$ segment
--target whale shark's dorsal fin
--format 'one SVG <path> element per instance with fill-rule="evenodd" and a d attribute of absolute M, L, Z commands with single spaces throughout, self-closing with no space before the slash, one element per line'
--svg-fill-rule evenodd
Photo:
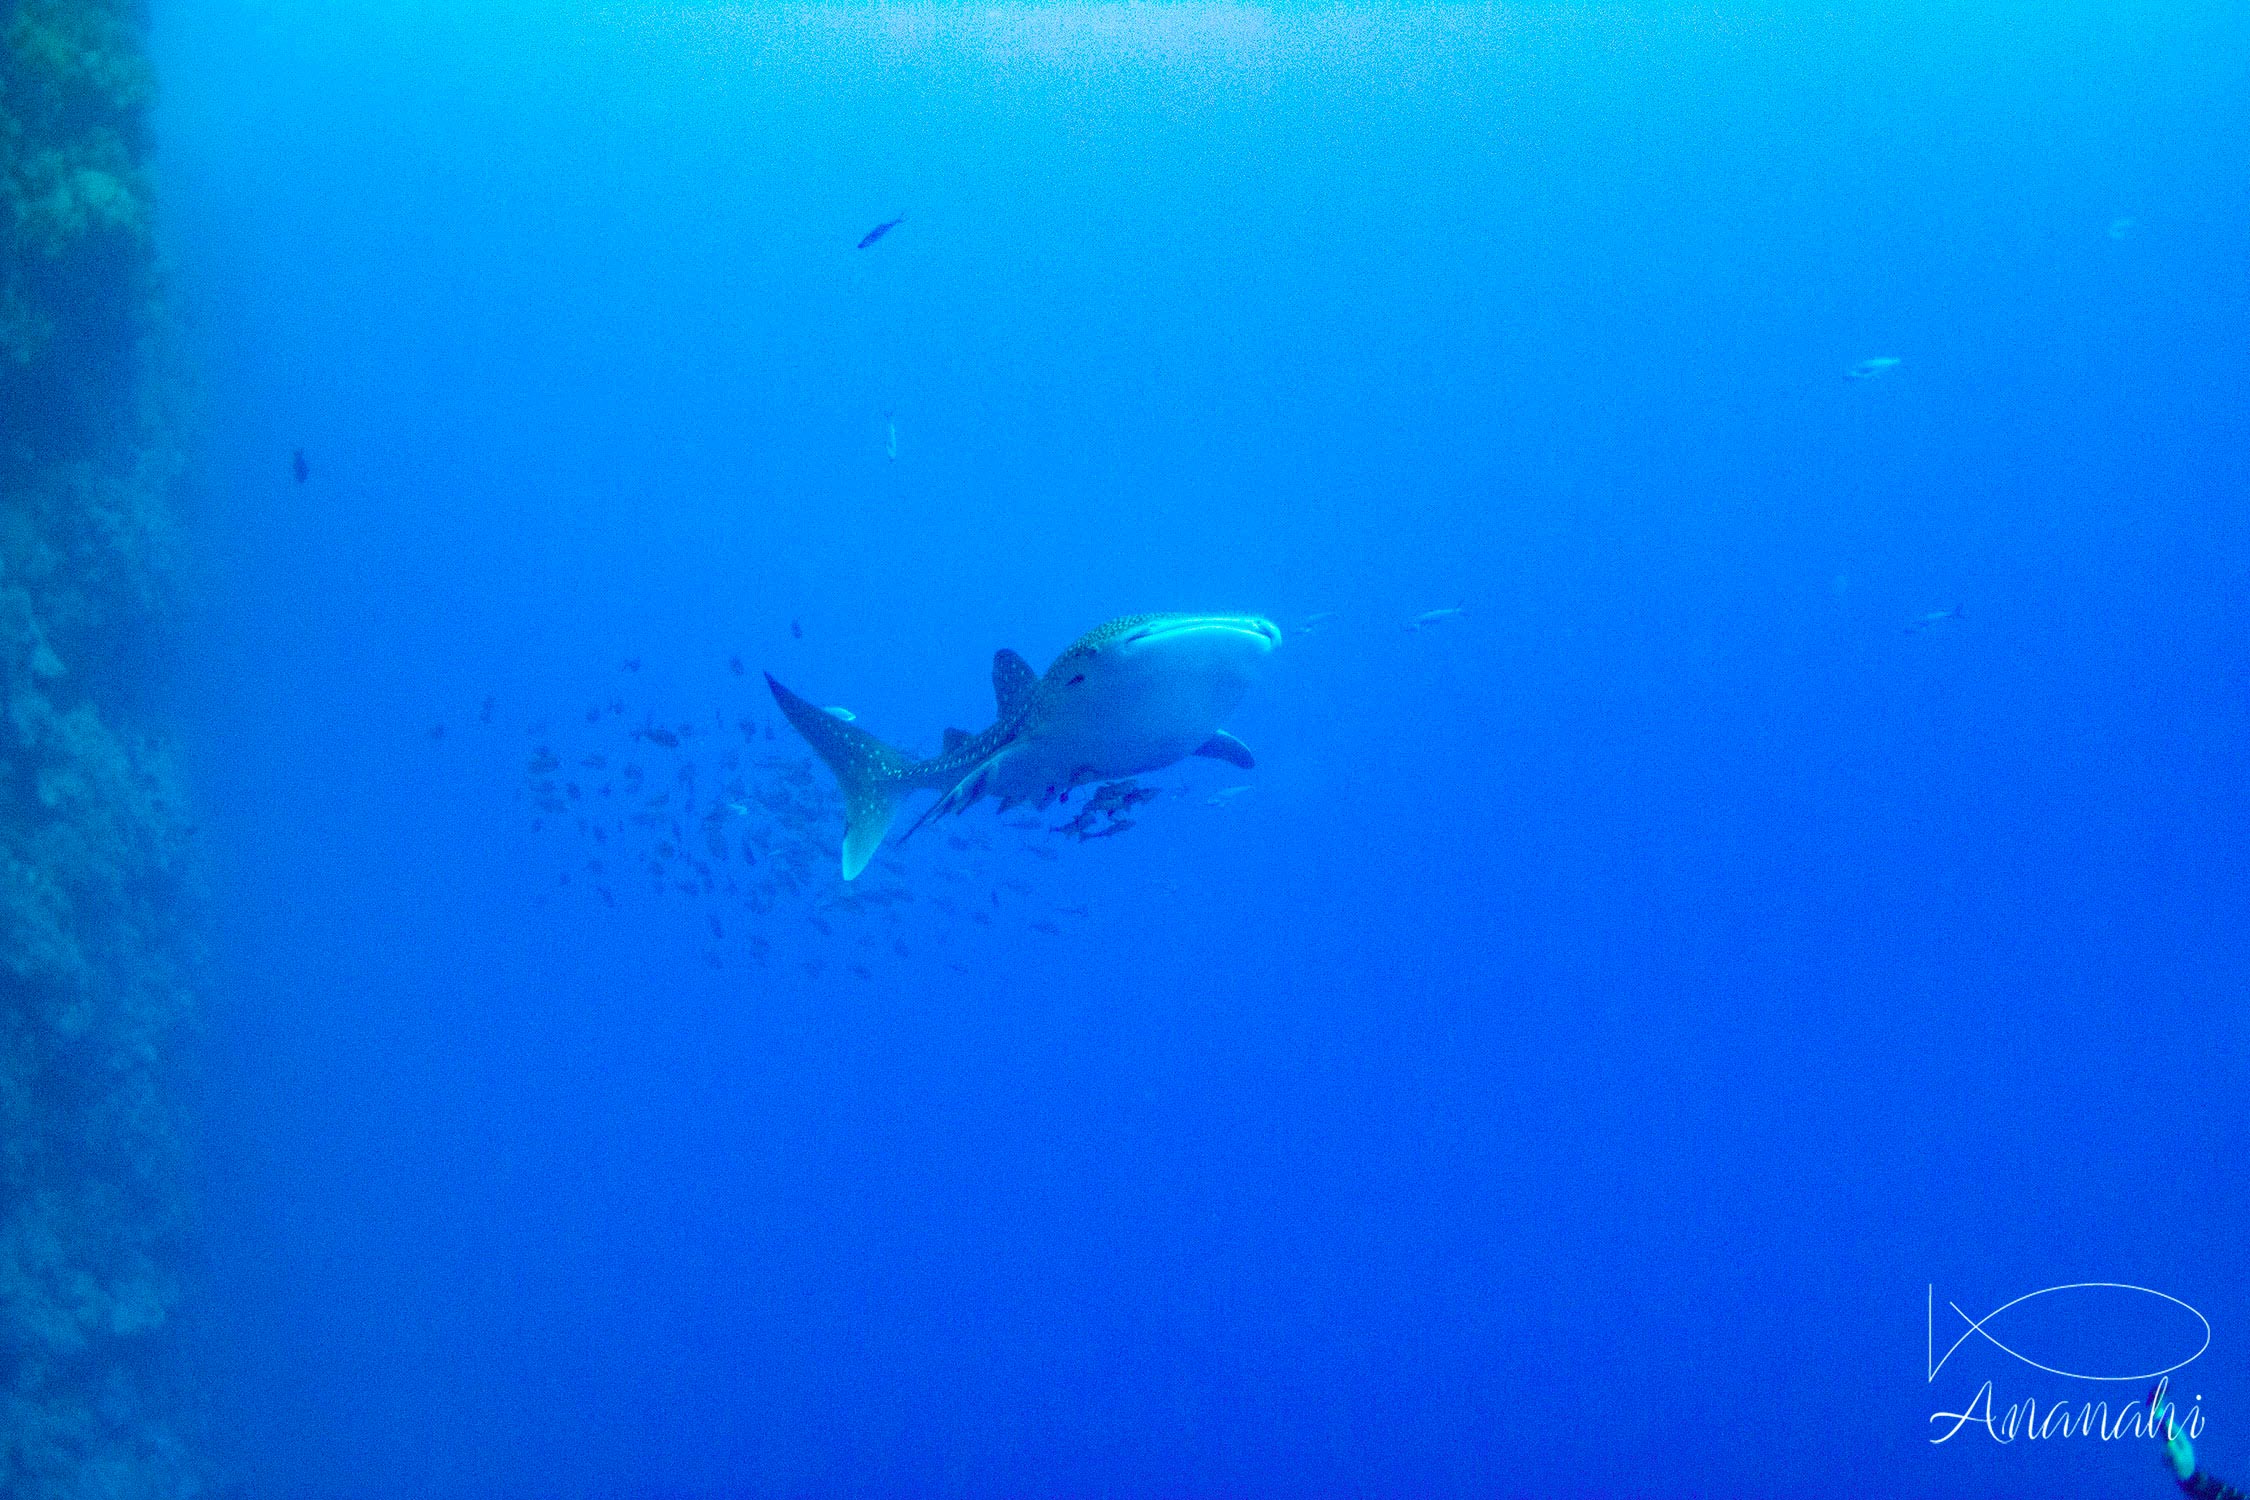
<path fill-rule="evenodd" d="M 1010 649 L 1003 648 L 995 653 L 993 664 L 993 683 L 999 719 L 1008 720 L 1021 709 L 1037 681 L 1037 674 L 1021 655 Z"/>
<path fill-rule="evenodd" d="M 1221 760 L 1244 769 L 1254 769 L 1254 755 L 1244 743 L 1222 729 L 1194 751 L 1193 755 Z"/>
<path fill-rule="evenodd" d="M 969 732 L 958 728 L 948 727 L 943 732 L 942 750 L 949 755 L 973 737 Z"/>

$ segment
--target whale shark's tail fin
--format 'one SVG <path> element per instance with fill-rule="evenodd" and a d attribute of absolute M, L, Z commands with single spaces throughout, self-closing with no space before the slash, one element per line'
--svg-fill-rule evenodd
<path fill-rule="evenodd" d="M 783 714 L 834 772 L 845 800 L 847 823 L 840 860 L 843 879 L 855 879 L 870 861 L 894 819 L 900 797 L 909 787 L 912 762 L 905 754 L 856 726 L 796 695 L 768 674 L 765 679 Z"/>

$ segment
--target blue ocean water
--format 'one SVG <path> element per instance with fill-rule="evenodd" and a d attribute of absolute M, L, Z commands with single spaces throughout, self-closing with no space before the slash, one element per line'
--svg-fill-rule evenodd
<path fill-rule="evenodd" d="M 2150 1442 L 1956 1432 L 1933 1413 L 2136 1402 L 2167 1365 L 2216 1473 L 2250 1475 L 2243 1092 L 2250 1083 L 2250 281 L 2250 19 L 2234 4 L 1293 6 L 256 5 L 157 6 L 170 276 L 202 385 L 187 702 L 218 925 L 207 1047 L 206 1332 L 225 1471 L 241 1496 L 2160 1495 Z M 1231 724 L 1259 764 L 1174 767 L 1128 835 L 1080 843 L 973 811 L 906 844 L 867 910 L 829 864 L 776 891 L 729 850 L 711 885 L 648 852 L 689 796 L 748 825 L 826 794 L 762 689 L 762 670 L 918 752 L 990 721 L 993 650 L 1047 660 L 1103 619 L 1152 608 L 1262 612 L 1288 639 Z M 612 777 L 630 760 L 675 804 L 636 826 Z"/>

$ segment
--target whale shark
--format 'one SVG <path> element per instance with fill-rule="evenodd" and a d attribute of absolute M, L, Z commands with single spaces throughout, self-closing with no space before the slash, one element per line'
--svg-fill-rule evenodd
<path fill-rule="evenodd" d="M 993 657 L 994 723 L 980 734 L 948 728 L 939 754 L 920 761 L 793 692 L 767 673 L 766 681 L 784 716 L 835 773 L 847 810 L 840 866 L 845 880 L 856 879 L 880 846 L 906 796 L 924 789 L 939 793 L 901 838 L 938 816 L 961 813 L 989 794 L 1004 811 L 1026 801 L 1044 808 L 1083 784 L 1145 774 L 1198 754 L 1249 769 L 1255 756 L 1221 724 L 1243 699 L 1260 665 L 1282 640 L 1278 627 L 1260 615 L 1153 613 L 1116 618 L 1078 638 L 1040 675 L 1019 653 L 1003 648 Z"/>

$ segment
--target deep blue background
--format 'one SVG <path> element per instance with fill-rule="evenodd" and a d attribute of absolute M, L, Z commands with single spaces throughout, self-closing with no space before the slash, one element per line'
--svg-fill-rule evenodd
<path fill-rule="evenodd" d="M 1982 1345 L 1926 1378 L 1926 1289 L 1975 1313 L 2060 1282 L 2129 1281 L 2193 1302 L 2215 1329 L 2189 1380 L 2220 1472 L 2250 1475 L 2244 1087 L 2250 1084 L 2250 23 L 2239 6 L 1765 6 L 1296 11 L 1179 8 L 841 12 L 508 4 L 285 6 L 160 5 L 166 205 L 203 426 L 188 697 L 221 926 L 209 1062 L 208 1321 L 229 1464 L 249 1496 L 2161 1494 L 2145 1446 L 1924 1441 L 1989 1376 L 2001 1402 L 2138 1395 L 2047 1377 Z M 703 967 L 692 910 L 563 901 L 516 796 L 526 720 L 572 714 L 639 654 L 635 711 L 753 710 L 757 666 L 907 742 L 980 718 L 994 646 L 1046 659 L 1112 613 L 1228 606 L 1268 612 L 1295 636 L 1234 726 L 1262 758 L 1231 807 L 1189 799 L 1036 875 L 1092 914 L 1055 937 L 1002 932 L 969 968 L 889 961 L 872 981 Z M 2179 1324 L 2130 1299 L 2027 1307 L 2023 1352 L 2127 1362 L 2178 1356 Z M 1402 619 L 1458 602 L 1462 621 L 1410 634 Z"/>

